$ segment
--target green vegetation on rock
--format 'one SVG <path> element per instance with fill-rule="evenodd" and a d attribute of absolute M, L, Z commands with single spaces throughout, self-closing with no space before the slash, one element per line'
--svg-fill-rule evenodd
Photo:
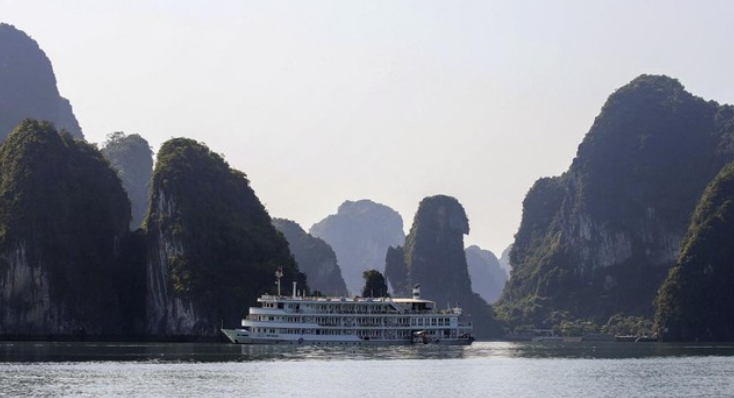
<path fill-rule="evenodd" d="M 148 308 L 150 333 L 214 335 L 221 324 L 232 327 L 238 325 L 248 306 L 255 305 L 258 297 L 264 293 L 274 293 L 275 271 L 282 266 L 285 280 L 297 280 L 301 289 L 307 290 L 304 275 L 299 272 L 285 239 L 272 225 L 270 217 L 250 186 L 244 173 L 231 169 L 225 160 L 202 144 L 189 139 L 177 138 L 165 142 L 160 149 L 152 179 L 150 209 L 145 223 L 148 239 L 150 270 Z"/>
<path fill-rule="evenodd" d="M 734 236 L 734 161 L 726 166 L 722 170 L 706 189 L 695 211 L 686 236 L 681 245 L 681 250 L 676 264 L 661 287 L 657 299 L 656 326 L 665 340 L 704 341 L 734 341 L 734 317 L 731 312 L 734 307 L 734 248 L 731 241 Z"/>
<path fill-rule="evenodd" d="M 375 270 L 368 270 L 363 273 L 363 277 L 365 281 L 365 284 L 362 290 L 362 297 L 389 297 L 386 281 L 383 275 L 379 271 Z"/>
<path fill-rule="evenodd" d="M 79 140 L 75 140 L 67 133 L 59 134 L 51 124 L 25 119 L 8 137 L 0 149 L 0 257 L 4 274 L 0 275 L 0 306 L 3 310 L 0 331 L 27 334 L 68 334 L 83 330 L 92 333 L 117 333 L 120 321 L 117 283 L 126 270 L 119 268 L 120 245 L 126 238 L 130 216 L 130 205 L 117 175 L 96 147 Z"/>
<path fill-rule="evenodd" d="M 677 80 L 662 76 L 642 75 L 611 95 L 583 141 L 569 170 L 560 177 L 540 179 L 529 192 L 524 202 L 523 218 L 511 252 L 512 276 L 497 307 L 499 315 L 513 328 L 528 325 L 543 328 L 557 326 L 560 321 L 587 320 L 601 324 L 617 313 L 650 319 L 653 314 L 653 302 L 657 289 L 677 257 L 678 248 L 687 228 L 690 215 L 706 185 L 731 157 L 733 113 L 730 108 L 690 95 Z"/>

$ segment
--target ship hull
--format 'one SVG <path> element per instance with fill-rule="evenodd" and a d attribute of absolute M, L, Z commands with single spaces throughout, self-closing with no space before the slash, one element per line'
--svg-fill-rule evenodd
<path fill-rule="evenodd" d="M 308 336 L 253 333 L 243 329 L 221 329 L 221 332 L 227 337 L 229 341 L 235 344 L 283 344 L 306 345 L 420 345 L 427 344 L 450 345 L 470 345 L 474 339 L 440 339 L 429 341 L 425 341 L 412 339 L 394 340 L 364 339 L 353 336 Z"/>

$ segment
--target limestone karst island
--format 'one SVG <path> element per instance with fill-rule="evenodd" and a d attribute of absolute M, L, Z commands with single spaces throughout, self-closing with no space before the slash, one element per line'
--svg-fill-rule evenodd
<path fill-rule="evenodd" d="M 511 246 L 502 254 L 464 242 L 471 229 L 494 227 L 473 224 L 459 197 L 436 192 L 417 202 L 415 215 L 401 215 L 388 204 L 367 199 L 347 200 L 310 227 L 268 212 L 244 170 L 237 170 L 204 143 L 184 137 L 171 138 L 154 151 L 143 134 L 109 131 L 106 141 L 97 144 L 86 141 L 72 104 L 59 90 L 51 61 L 37 42 L 13 25 L 0 25 L 0 340 L 226 341 L 221 329 L 237 329 L 262 296 L 341 298 L 359 310 L 361 303 L 380 299 L 380 311 L 435 311 L 437 321 L 406 333 L 406 339 L 434 342 L 462 337 L 447 331 L 452 314 L 470 315 L 472 340 L 495 340 L 551 337 L 565 339 L 632 337 L 668 341 L 734 341 L 734 205 L 734 107 L 696 96 L 674 77 L 642 74 L 611 93 L 581 142 L 567 170 L 558 176 L 538 176 L 522 203 L 522 218 Z M 358 333 L 361 343 L 387 335 Z M 445 319 L 446 335 L 434 333 Z M 420 284 L 420 296 L 411 296 Z"/>

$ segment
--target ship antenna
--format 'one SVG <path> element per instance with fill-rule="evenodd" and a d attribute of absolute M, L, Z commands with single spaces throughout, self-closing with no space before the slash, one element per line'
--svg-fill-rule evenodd
<path fill-rule="evenodd" d="M 282 278 L 284 274 L 283 275 L 282 267 L 280 267 L 276 270 L 275 275 L 277 279 L 276 283 L 277 287 L 277 295 L 280 296 L 281 294 L 281 278 Z"/>

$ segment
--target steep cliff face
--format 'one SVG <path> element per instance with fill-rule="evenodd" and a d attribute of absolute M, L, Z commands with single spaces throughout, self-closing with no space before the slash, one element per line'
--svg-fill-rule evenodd
<path fill-rule="evenodd" d="M 500 333 L 491 308 L 480 296 L 472 292 L 462 235 L 469 233 L 468 219 L 461 204 L 454 198 L 442 195 L 437 195 L 422 200 L 416 213 L 412 227 L 405 243 L 404 252 L 409 284 L 420 284 L 422 296 L 436 302 L 439 307 L 459 304 L 471 315 L 477 337 L 488 338 Z"/>
<path fill-rule="evenodd" d="M 0 89 L 0 143 L 4 140 L 10 131 L 25 118 L 31 118 L 53 122 L 59 130 L 64 129 L 77 138 L 84 138 L 81 129 L 72 111 L 71 105 L 68 100 L 60 96 L 56 84 L 56 79 L 50 61 L 34 40 L 24 33 L 11 25 L 0 23 Z"/>
<path fill-rule="evenodd" d="M 330 246 L 324 240 L 309 235 L 296 223 L 290 220 L 282 219 L 273 219 L 273 224 L 284 236 L 288 242 L 290 250 L 298 264 L 299 270 L 305 274 L 310 288 L 327 295 L 346 295 L 346 285 L 342 277 L 340 268 L 337 262 L 336 255 Z"/>
<path fill-rule="evenodd" d="M 500 266 L 499 261 L 495 255 L 490 251 L 482 249 L 476 245 L 472 245 L 465 250 L 468 269 L 471 280 L 472 290 L 480 295 L 483 299 L 489 303 L 495 302 L 500 296 L 508 277 L 506 273 Z"/>
<path fill-rule="evenodd" d="M 118 294 L 120 287 L 117 282 L 124 273 L 119 267 L 118 255 L 121 244 L 126 238 L 130 214 L 129 202 L 115 173 L 97 149 L 66 134 L 60 135 L 50 124 L 25 120 L 11 133 L 0 149 L 0 334 L 37 335 L 71 335 L 83 332 L 90 334 L 119 334 L 121 318 Z"/>
<path fill-rule="evenodd" d="M 538 180 L 524 201 L 523 219 L 511 252 L 512 276 L 500 303 L 499 310 L 511 324 L 529 324 L 549 326 L 565 319 L 591 319 L 602 324 L 614 313 L 651 316 L 653 299 L 657 288 L 675 259 L 691 213 L 706 184 L 720 169 L 729 155 L 725 147 L 722 114 L 726 108 L 693 96 L 676 80 L 663 76 L 642 75 L 610 96 L 581 145 L 569 171 L 559 177 Z"/>
<path fill-rule="evenodd" d="M 402 245 L 405 238 L 402 218 L 397 212 L 386 206 L 367 200 L 354 201 L 345 201 L 339 208 L 337 214 L 329 216 L 311 227 L 310 234 L 326 241 L 335 250 L 348 290 L 354 294 L 361 291 L 363 284 L 363 272 L 374 269 L 382 271 L 385 263 L 385 255 L 388 247 Z"/>
<path fill-rule="evenodd" d="M 141 226 L 144 217 L 147 210 L 148 188 L 153 170 L 153 153 L 147 141 L 139 135 L 135 134 L 127 135 L 122 132 L 116 132 L 109 135 L 103 145 L 102 152 L 117 171 L 130 200 L 132 208 L 132 217 L 130 228 L 134 230 Z"/>
<path fill-rule="evenodd" d="M 389 247 L 386 254 L 385 263 L 385 277 L 389 283 L 389 284 L 394 296 L 399 297 L 410 297 L 412 293 L 412 287 L 410 284 L 409 275 L 405 259 L 404 251 L 402 246 L 398 246 L 396 247 Z"/>
<path fill-rule="evenodd" d="M 681 245 L 681 251 L 676 264 L 661 287 L 657 298 L 656 326 L 665 340 L 703 341 L 734 341 L 734 316 L 731 311 L 734 306 L 734 246 L 732 240 L 734 236 L 734 163 L 729 163 L 718 175 L 707 188 L 697 207 L 685 238 Z"/>
<path fill-rule="evenodd" d="M 272 226 L 270 217 L 250 186 L 245 174 L 230 168 L 222 158 L 201 144 L 189 139 L 173 139 L 163 144 L 159 152 L 153 177 L 151 201 L 146 223 L 148 253 L 147 270 L 147 304 L 148 334 L 160 335 L 216 336 L 220 326 L 233 327 L 238 325 L 248 306 L 255 305 L 257 296 L 274 290 L 275 272 L 279 266 L 283 268 L 285 281 L 297 279 L 305 290 L 305 276 L 299 272 L 282 235 Z"/>

